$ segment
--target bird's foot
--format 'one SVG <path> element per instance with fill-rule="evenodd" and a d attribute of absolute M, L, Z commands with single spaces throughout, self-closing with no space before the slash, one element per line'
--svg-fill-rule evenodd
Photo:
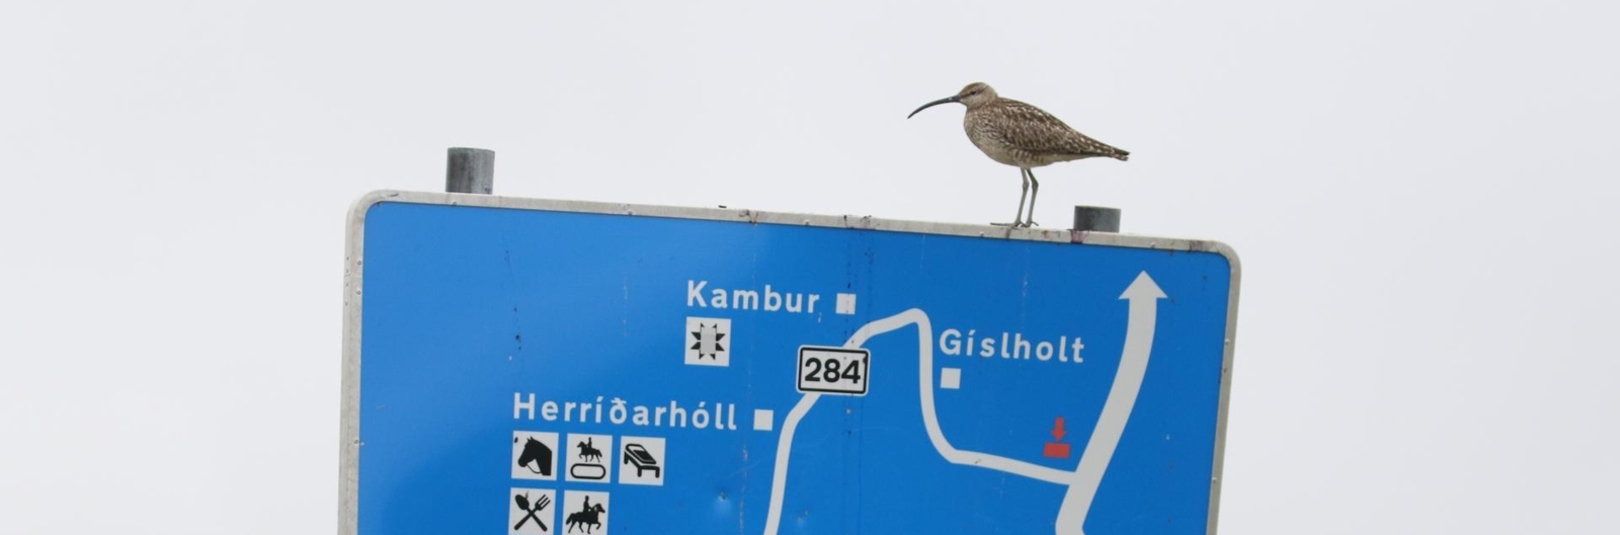
<path fill-rule="evenodd" d="M 1015 228 L 1020 228 L 1027 225 L 1020 221 L 1015 221 L 1010 223 L 1001 223 L 993 222 L 989 225 L 997 226 Z"/>
<path fill-rule="evenodd" d="M 1027 221 L 1023 222 L 1022 227 L 1024 228 L 1028 228 L 1034 226 L 1038 226 L 1038 223 L 1037 223 L 1032 220 Z"/>

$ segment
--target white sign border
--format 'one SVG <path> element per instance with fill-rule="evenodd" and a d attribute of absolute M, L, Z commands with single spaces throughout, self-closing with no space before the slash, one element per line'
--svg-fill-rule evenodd
<path fill-rule="evenodd" d="M 734 209 L 682 207 L 527 198 L 469 194 L 379 190 L 364 194 L 351 205 L 346 225 L 341 396 L 338 535 L 358 535 L 358 464 L 361 445 L 359 432 L 362 287 L 365 218 L 371 208 L 382 203 L 400 203 L 618 215 L 852 229 L 1147 249 L 1214 253 L 1223 256 L 1229 263 L 1231 275 L 1226 323 L 1226 332 L 1206 535 L 1216 535 L 1217 529 L 1237 319 L 1241 267 L 1235 249 L 1216 241 L 1060 229 L 1008 227 L 882 219 L 865 216 L 814 215 Z"/>

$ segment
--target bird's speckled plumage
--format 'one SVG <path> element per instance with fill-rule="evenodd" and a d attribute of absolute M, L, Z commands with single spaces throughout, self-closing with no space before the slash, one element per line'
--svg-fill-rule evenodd
<path fill-rule="evenodd" d="M 1034 106 L 1013 99 L 999 98 L 994 101 L 968 110 L 964 117 L 964 128 L 970 140 L 988 156 L 999 163 L 1025 168 L 1040 167 L 1054 163 L 1093 157 L 1109 157 L 1127 161 L 1129 153 L 1091 138 L 1073 129 L 1054 116 Z"/>
<path fill-rule="evenodd" d="M 1030 200 L 1031 222 L 1023 221 L 1024 196 L 1020 198 L 1019 215 L 1010 226 L 1028 226 L 1033 224 L 1032 213 L 1039 186 L 1030 169 L 1060 162 L 1096 157 L 1106 157 L 1127 161 L 1129 152 L 1098 141 L 1075 130 L 1056 117 L 1032 105 L 1016 100 L 1001 97 L 987 84 L 976 82 L 967 85 L 956 95 L 928 103 L 912 112 L 911 116 L 931 106 L 953 102 L 963 104 L 967 109 L 963 121 L 964 130 L 972 143 L 994 161 L 1019 168 L 1024 179 L 1024 192 Z M 1032 184 L 1036 192 L 1030 192 Z"/>

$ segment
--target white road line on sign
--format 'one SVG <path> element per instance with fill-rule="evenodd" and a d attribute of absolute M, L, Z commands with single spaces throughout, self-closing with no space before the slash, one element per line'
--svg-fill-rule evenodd
<path fill-rule="evenodd" d="M 1132 411 L 1144 379 L 1156 329 L 1157 300 L 1167 297 L 1146 272 L 1142 272 L 1119 298 L 1128 301 L 1128 320 L 1124 346 L 1119 367 L 1100 416 L 1076 469 L 1057 516 L 1055 530 L 1056 534 L 1084 534 L 1083 525 L 1094 497 Z"/>
<path fill-rule="evenodd" d="M 1069 487 L 1058 513 L 1055 528 L 1056 535 L 1083 535 L 1083 524 L 1097 489 L 1133 408 L 1143 380 L 1155 330 L 1157 300 L 1167 296 L 1143 271 L 1119 298 L 1130 301 L 1127 330 L 1119 368 L 1100 417 L 1078 467 L 1071 472 L 980 452 L 960 450 L 951 445 L 940 429 L 934 401 L 932 328 L 927 314 L 919 309 L 912 309 L 867 324 L 850 337 L 843 347 L 860 347 L 871 337 L 912 325 L 917 325 L 919 340 L 919 389 L 925 428 L 933 446 L 948 462 L 1007 472 Z M 778 535 L 793 435 L 798 424 L 821 396 L 815 393 L 806 393 L 790 412 L 784 422 L 776 454 L 770 501 L 764 535 Z"/>
<path fill-rule="evenodd" d="M 788 471 L 788 467 L 793 435 L 799 423 L 821 396 L 817 393 L 806 393 L 784 419 L 775 460 L 771 495 L 765 529 L 765 535 L 776 535 L 778 531 Z M 902 317 L 905 313 L 868 323 L 851 336 L 843 346 L 847 348 L 859 347 L 872 336 L 900 328 L 908 324 Z M 921 310 L 912 310 L 921 315 Z"/>
<path fill-rule="evenodd" d="M 986 468 L 1015 474 L 1052 483 L 1063 484 L 1068 482 L 1073 473 L 1067 471 L 985 453 L 956 449 L 945 437 L 939 425 L 934 396 L 934 379 L 932 361 L 933 354 L 931 325 L 926 313 L 917 309 L 911 309 L 899 315 L 912 317 L 908 322 L 918 325 L 919 345 L 919 387 L 925 429 L 933 446 L 947 461 L 956 464 Z"/>
<path fill-rule="evenodd" d="M 765 535 L 776 535 L 779 526 L 783 499 L 788 472 L 788 464 L 793 436 L 799 422 L 820 397 L 819 393 L 806 393 L 785 418 L 778 444 L 774 467 L 774 472 L 765 530 Z"/>

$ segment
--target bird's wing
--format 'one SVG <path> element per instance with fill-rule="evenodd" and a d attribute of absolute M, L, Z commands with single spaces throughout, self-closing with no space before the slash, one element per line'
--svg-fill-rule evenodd
<path fill-rule="evenodd" d="M 1006 144 L 1019 149 L 1036 153 L 1056 153 L 1092 156 L 1118 157 L 1128 155 L 1127 152 L 1098 141 L 1075 130 L 1056 117 L 1036 107 L 1023 102 L 1004 98 L 1000 112 L 1005 113 L 1007 119 L 993 134 Z"/>

